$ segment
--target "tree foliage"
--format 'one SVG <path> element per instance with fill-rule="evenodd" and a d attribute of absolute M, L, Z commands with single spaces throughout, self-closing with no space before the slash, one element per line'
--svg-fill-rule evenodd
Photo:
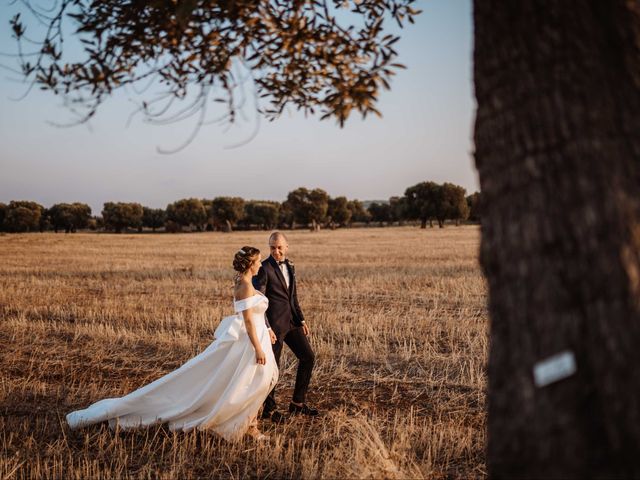
<path fill-rule="evenodd" d="M 143 207 L 138 203 L 112 202 L 105 202 L 102 212 L 102 216 L 105 228 L 109 230 L 113 230 L 117 233 L 121 233 L 125 228 L 137 228 L 142 225 Z"/>
<path fill-rule="evenodd" d="M 12 232 L 25 232 L 41 230 L 41 221 L 44 210 L 44 206 L 32 201 L 10 201 L 10 203 L 3 208 L 4 214 L 0 213 L 0 216 L 5 216 L 2 223 L 5 231 Z"/>
<path fill-rule="evenodd" d="M 227 231 L 231 231 L 237 222 L 244 217 L 245 201 L 240 197 L 217 197 L 212 200 L 210 214 L 213 220 L 214 225 L 218 228 L 222 228 Z"/>
<path fill-rule="evenodd" d="M 358 200 L 350 200 L 347 205 L 351 213 L 350 222 L 362 222 L 367 223 L 370 221 L 371 217 L 370 213 L 364 207 L 363 203 Z"/>
<path fill-rule="evenodd" d="M 482 213 L 481 212 L 482 207 L 481 204 L 481 196 L 479 192 L 474 192 L 474 193 L 466 197 L 466 200 L 469 211 L 468 220 L 475 222 L 480 222 Z"/>
<path fill-rule="evenodd" d="M 280 207 L 278 221 L 279 225 L 286 225 L 290 228 L 294 228 L 295 224 L 293 211 L 290 203 L 285 200 L 285 201 L 280 204 Z"/>
<path fill-rule="evenodd" d="M 390 212 L 390 220 L 392 221 L 401 222 L 406 219 L 407 215 L 406 216 L 407 206 L 407 201 L 406 197 L 393 196 L 389 198 Z"/>
<path fill-rule="evenodd" d="M 463 187 L 450 183 L 444 183 L 441 188 L 441 192 L 440 203 L 438 207 L 438 213 L 437 218 L 440 225 L 442 225 L 446 219 L 451 219 L 457 222 L 460 220 L 466 220 L 469 214 L 469 210 L 466 200 L 466 191 Z"/>
<path fill-rule="evenodd" d="M 352 212 L 349 208 L 349 202 L 347 198 L 343 196 L 332 198 L 330 198 L 328 202 L 327 216 L 333 227 L 336 225 L 343 226 L 349 224 L 352 216 Z"/>
<path fill-rule="evenodd" d="M 147 228 L 151 228 L 154 232 L 157 228 L 163 227 L 167 219 L 166 211 L 163 209 L 156 209 L 147 207 L 143 207 L 142 226 Z"/>
<path fill-rule="evenodd" d="M 464 188 L 451 183 L 445 183 L 441 185 L 434 182 L 429 181 L 420 183 L 406 189 L 403 203 L 400 208 L 405 212 L 406 218 L 420 220 L 422 229 L 426 227 L 427 222 L 431 223 L 433 219 L 437 220 L 440 227 L 444 227 L 444 222 L 448 219 L 457 221 L 466 219 L 468 215 L 468 208 L 465 195 L 466 192 Z"/>
<path fill-rule="evenodd" d="M 367 209 L 371 217 L 371 220 L 375 222 L 379 222 L 381 226 L 386 222 L 392 221 L 391 210 L 391 206 L 387 203 L 382 203 L 374 202 L 369 205 L 368 209 Z"/>
<path fill-rule="evenodd" d="M 8 211 L 8 207 L 9 206 L 4 203 L 0 202 L 0 231 L 6 231 L 5 225 L 5 221 Z"/>
<path fill-rule="evenodd" d="M 352 111 L 380 114 L 375 107 L 381 88 L 389 88 L 389 80 L 401 64 L 397 63 L 394 44 L 400 37 L 386 33 L 385 23 L 392 19 L 402 26 L 420 12 L 412 7 L 414 0 L 335 0 L 293 1 L 245 0 L 223 1 L 204 0 L 129 2 L 114 0 L 62 0 L 47 11 L 27 0 L 23 9 L 46 26 L 44 38 L 33 41 L 33 32 L 28 34 L 20 12 L 11 19 L 10 25 L 19 43 L 19 64 L 23 75 L 41 88 L 63 96 L 77 109 L 82 106 L 81 121 L 91 117 L 113 91 L 129 85 L 157 84 L 162 86 L 164 94 L 141 102 L 141 110 L 149 120 L 161 123 L 180 119 L 199 112 L 202 125 L 210 101 L 224 103 L 228 112 L 226 119 L 233 121 L 246 93 L 239 90 L 248 76 L 252 79 L 257 96 L 263 97 L 268 105 L 259 111 L 269 119 L 277 118 L 288 103 L 311 114 L 317 111 L 325 118 L 335 118 L 342 125 Z M 68 16 L 73 20 L 84 49 L 79 59 L 66 60 L 63 22 Z M 190 99 L 185 104 L 173 109 L 176 100 Z"/>
<path fill-rule="evenodd" d="M 185 227 L 188 228 L 195 227 L 198 231 L 202 230 L 207 221 L 207 213 L 203 204 L 202 201 L 196 198 L 191 198 L 187 199 L 182 199 L 172 203 L 167 206 L 166 213 L 167 220 L 172 222 L 181 228 Z"/>
<path fill-rule="evenodd" d="M 407 196 L 395 196 L 386 201 L 373 202 L 366 210 L 361 201 L 343 196 L 331 197 L 323 189 L 309 189 L 301 187 L 289 192 L 284 202 L 257 200 L 246 201 L 240 197 L 217 197 L 213 199 L 182 199 L 168 205 L 166 210 L 143 207 L 136 203 L 106 202 L 101 217 L 91 217 L 91 208 L 83 203 L 58 203 L 46 209 L 34 202 L 12 202 L 8 205 L 0 203 L 0 231 L 42 231 L 52 228 L 56 231 L 62 229 L 69 233 L 83 228 L 113 230 L 119 232 L 128 228 L 149 228 L 155 230 L 164 226 L 166 232 L 177 232 L 187 230 L 219 229 L 230 231 L 237 226 L 243 229 L 296 228 L 295 224 L 314 227 L 324 224 L 332 228 L 352 226 L 353 222 L 368 224 L 372 220 L 381 224 L 420 219 L 423 225 L 432 219 L 438 219 L 442 226 L 447 219 L 459 220 L 466 218 L 472 210 L 470 206 L 479 196 L 478 192 L 465 198 L 465 188 L 449 183 L 439 185 L 433 182 L 423 182 L 406 189 Z"/>
<path fill-rule="evenodd" d="M 79 229 L 86 228 L 89 226 L 89 221 L 91 218 L 91 208 L 87 204 L 76 202 L 72 204 L 64 203 L 55 204 L 46 210 L 46 215 L 52 228 L 57 232 L 62 229 L 67 233 L 74 232 Z"/>
<path fill-rule="evenodd" d="M 291 210 L 295 222 L 301 223 L 306 225 L 311 224 L 313 229 L 318 228 L 319 224 L 325 221 L 329 204 L 329 196 L 326 191 L 318 188 L 311 190 L 301 187 L 289 193 L 285 202 Z"/>
<path fill-rule="evenodd" d="M 441 190 L 441 186 L 434 182 L 429 181 L 419 183 L 406 189 L 405 194 L 407 209 L 407 217 L 411 219 L 417 219 L 421 221 L 421 227 L 425 229 L 427 221 L 431 222 L 438 214 L 438 205 L 440 201 Z"/>
<path fill-rule="evenodd" d="M 280 206 L 279 202 L 261 201 L 250 201 L 245 203 L 243 223 L 247 226 L 256 225 L 265 230 L 275 228 L 279 222 Z"/>

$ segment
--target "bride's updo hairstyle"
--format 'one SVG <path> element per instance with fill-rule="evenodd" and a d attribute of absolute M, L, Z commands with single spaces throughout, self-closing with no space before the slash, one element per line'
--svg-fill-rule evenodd
<path fill-rule="evenodd" d="M 233 261 L 233 266 L 234 270 L 240 273 L 247 271 L 255 259 L 260 253 L 259 249 L 249 246 L 245 246 L 238 250 L 235 254 Z"/>

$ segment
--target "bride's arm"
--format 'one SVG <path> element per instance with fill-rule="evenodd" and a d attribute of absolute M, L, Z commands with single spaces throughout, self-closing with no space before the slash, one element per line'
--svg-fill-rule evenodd
<path fill-rule="evenodd" d="M 250 308 L 243 310 L 242 313 L 247 333 L 256 353 L 256 362 L 262 365 L 266 364 L 266 356 L 258 339 L 255 327 L 251 318 L 251 314 L 252 306 Z M 254 294 L 255 294 L 255 289 L 252 293 L 253 288 L 245 285 L 240 285 L 236 290 L 236 300 L 239 301 L 248 298 Z"/>

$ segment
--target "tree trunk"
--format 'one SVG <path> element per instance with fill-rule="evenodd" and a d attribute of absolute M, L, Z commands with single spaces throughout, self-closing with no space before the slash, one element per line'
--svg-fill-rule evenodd
<path fill-rule="evenodd" d="M 475 32 L 474 70 L 477 105 L 475 147 L 483 200 L 481 263 L 488 281 L 491 338 L 488 371 L 488 466 L 491 477 L 559 477 L 640 476 L 640 225 L 640 2 L 620 0 L 560 0 L 476 1 L 474 14 Z M 554 361 L 556 375 L 543 375 L 539 362 L 564 351 L 564 361 Z"/>
<path fill-rule="evenodd" d="M 228 219 L 226 220 L 225 221 L 225 232 L 231 232 L 233 231 L 231 223 Z"/>
<path fill-rule="evenodd" d="M 431 217 L 429 220 L 429 224 L 430 228 L 433 228 L 434 227 L 433 223 L 433 219 Z"/>
<path fill-rule="evenodd" d="M 427 221 L 426 219 L 422 219 L 421 221 L 421 225 L 420 228 L 422 229 L 426 229 L 426 225 Z"/>

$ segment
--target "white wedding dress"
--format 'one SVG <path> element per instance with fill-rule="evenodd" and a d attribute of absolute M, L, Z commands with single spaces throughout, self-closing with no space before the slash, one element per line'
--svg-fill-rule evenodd
<path fill-rule="evenodd" d="M 187 431 L 195 428 L 213 431 L 230 441 L 242 437 L 255 420 L 261 406 L 278 379 L 278 370 L 264 317 L 269 302 L 265 296 L 258 292 L 254 295 L 239 301 L 234 301 L 235 315 L 225 317 L 215 331 L 215 339 L 206 349 L 176 370 L 121 398 L 112 398 L 101 400 L 85 409 L 69 413 L 66 418 L 72 429 L 108 420 L 111 427 L 119 426 L 128 429 L 168 422 L 170 429 Z M 251 318 L 266 358 L 266 365 L 261 365 L 256 362 L 255 350 L 248 336 L 242 312 L 250 309 Z"/>

